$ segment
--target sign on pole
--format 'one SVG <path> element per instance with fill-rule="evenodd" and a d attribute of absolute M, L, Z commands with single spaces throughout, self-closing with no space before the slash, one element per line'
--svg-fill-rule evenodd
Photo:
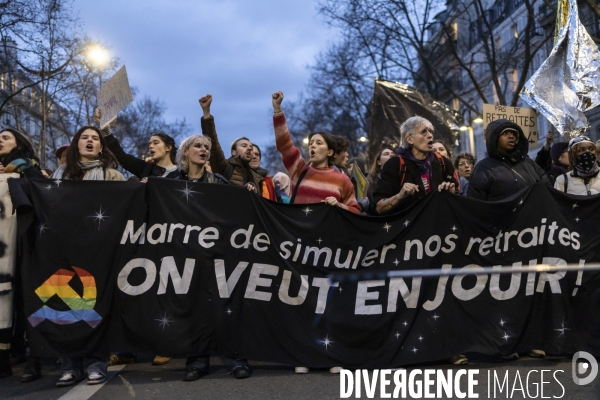
<path fill-rule="evenodd" d="M 501 105 L 485 104 L 484 103 L 483 108 L 484 129 L 487 128 L 488 124 L 496 120 L 502 119 L 506 119 L 515 123 L 521 127 L 527 139 L 530 144 L 537 144 L 538 138 L 537 111 L 531 108 L 515 107 Z"/>
<path fill-rule="evenodd" d="M 116 119 L 118 113 L 126 107 L 129 103 L 133 101 L 133 96 L 129 84 L 125 65 L 117 72 L 102 86 L 97 95 L 98 105 L 101 111 L 101 116 L 100 127 L 103 128 Z"/>

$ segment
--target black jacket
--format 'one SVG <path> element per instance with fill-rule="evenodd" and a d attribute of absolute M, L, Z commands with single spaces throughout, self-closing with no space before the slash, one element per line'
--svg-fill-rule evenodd
<path fill-rule="evenodd" d="M 204 175 L 196 182 L 201 183 L 207 183 L 226 184 L 230 182 L 221 175 L 217 174 L 210 173 L 212 172 L 205 171 Z M 190 181 L 187 175 L 187 173 L 182 170 L 178 171 L 179 175 L 174 179 Z"/>
<path fill-rule="evenodd" d="M 375 209 L 377 202 L 383 199 L 388 198 L 399 193 L 401 189 L 400 162 L 400 157 L 398 156 L 389 159 L 383 166 L 380 177 L 373 195 L 373 201 L 370 201 L 369 212 L 374 215 L 378 215 Z M 404 179 L 404 183 L 410 183 L 419 185 L 419 191 L 412 195 L 405 198 L 397 203 L 394 208 L 384 214 L 389 214 L 406 208 L 426 196 L 425 190 L 418 165 L 409 159 L 404 158 L 404 162 L 406 167 L 406 174 Z M 455 178 L 454 168 L 451 161 L 443 156 L 444 163 L 443 167 L 437 156 L 432 163 L 432 174 L 431 187 L 434 192 L 442 182 L 453 182 L 458 188 L 458 183 Z"/>
<path fill-rule="evenodd" d="M 126 153 L 125 152 L 120 145 L 119 141 L 111 134 L 104 136 L 108 149 L 115 155 L 120 165 L 126 170 L 141 179 L 153 176 L 157 176 L 161 177 L 165 173 L 166 169 L 151 162 L 150 163 Z M 172 179 L 179 176 L 179 171 L 176 170 L 169 173 L 166 177 Z"/>
<path fill-rule="evenodd" d="M 471 176 L 467 196 L 485 201 L 495 201 L 504 199 L 536 182 L 548 182 L 543 170 L 527 155 L 529 144 L 521 128 L 516 124 L 507 120 L 498 120 L 490 123 L 486 129 L 486 145 L 489 156 L 477 163 Z M 497 145 L 500 134 L 505 128 L 511 128 L 519 132 L 519 141 L 511 153 L 504 153 L 499 150 Z"/>

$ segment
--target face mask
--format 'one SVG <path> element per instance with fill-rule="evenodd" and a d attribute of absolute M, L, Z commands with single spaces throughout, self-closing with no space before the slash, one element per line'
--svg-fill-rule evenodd
<path fill-rule="evenodd" d="M 585 152 L 576 158 L 574 166 L 574 175 L 580 177 L 589 177 L 593 175 L 597 174 L 600 169 L 599 165 L 598 165 L 596 156 L 590 152 Z"/>

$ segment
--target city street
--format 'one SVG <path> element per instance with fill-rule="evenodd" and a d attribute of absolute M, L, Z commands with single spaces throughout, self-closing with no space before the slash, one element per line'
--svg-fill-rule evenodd
<path fill-rule="evenodd" d="M 18 378 L 25 364 L 15 367 L 15 377 L 0 380 L 2 398 L 35 400 L 48 399 L 163 399 L 205 398 L 210 399 L 311 399 L 340 399 L 340 378 L 326 370 L 313 371 L 304 375 L 294 373 L 292 367 L 269 363 L 253 362 L 253 376 L 246 380 L 236 380 L 226 373 L 218 357 L 212 357 L 211 374 L 194 382 L 183 382 L 184 360 L 180 358 L 160 367 L 154 366 L 147 362 L 109 368 L 109 381 L 99 387 L 87 386 L 85 381 L 76 386 L 67 388 L 57 388 L 53 385 L 59 376 L 59 365 L 46 363 L 43 368 L 43 378 L 30 384 L 21 384 Z M 587 386 L 576 386 L 571 379 L 571 358 L 548 358 L 543 360 L 524 357 L 516 361 L 504 362 L 478 355 L 470 355 L 472 360 L 468 369 L 479 369 L 479 381 L 476 392 L 480 398 L 511 398 L 515 399 L 532 398 L 597 399 L 600 392 L 600 379 Z M 488 397 L 487 376 L 489 371 L 503 377 L 508 370 L 508 387 L 512 390 L 518 370 L 525 389 L 528 371 L 552 370 L 544 374 L 544 393 L 539 392 L 540 373 L 531 373 L 528 396 L 524 397 L 519 389 L 507 395 L 506 386 L 502 395 L 497 388 L 496 396 Z M 433 365 L 420 365 L 412 368 L 437 368 L 459 370 L 459 366 Z M 555 372 L 565 391 L 553 378 Z M 375 393 L 375 398 L 380 398 L 379 386 Z M 367 398 L 363 387 L 360 398 Z"/>

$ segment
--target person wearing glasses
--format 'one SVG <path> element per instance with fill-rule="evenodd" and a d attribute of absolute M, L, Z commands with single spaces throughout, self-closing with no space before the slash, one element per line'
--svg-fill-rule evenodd
<path fill-rule="evenodd" d="M 501 119 L 492 122 L 487 127 L 485 132 L 488 157 L 480 161 L 473 170 L 466 196 L 487 201 L 496 201 L 504 199 L 537 182 L 548 183 L 544 172 L 528 155 L 529 144 L 520 126 L 505 119 Z"/>
<path fill-rule="evenodd" d="M 417 116 L 407 119 L 400 128 L 401 138 L 401 144 L 398 150 L 398 157 L 390 158 L 383 166 L 379 180 L 373 196 L 376 213 L 380 215 L 392 213 L 406 208 L 432 192 L 447 190 L 451 193 L 455 193 L 458 183 L 453 165 L 450 160 L 434 150 L 434 142 L 433 125 L 425 118 Z"/>
<path fill-rule="evenodd" d="M 473 168 L 475 164 L 475 159 L 473 155 L 469 153 L 464 152 L 457 155 L 454 159 L 453 164 L 455 169 L 459 174 L 461 194 L 466 195 Z"/>

